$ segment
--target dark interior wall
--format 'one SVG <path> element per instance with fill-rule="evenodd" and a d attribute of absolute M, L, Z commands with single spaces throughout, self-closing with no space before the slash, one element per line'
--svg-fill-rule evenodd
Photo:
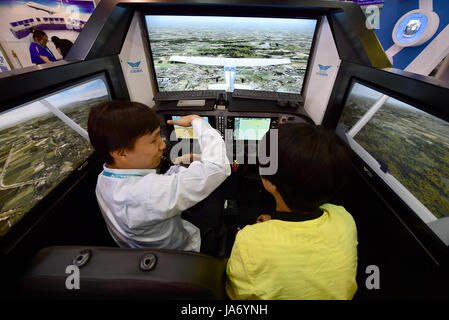
<path fill-rule="evenodd" d="M 447 264 L 438 265 L 415 237 L 396 215 L 394 210 L 358 170 L 355 166 L 350 181 L 344 189 L 336 198 L 335 203 L 344 206 L 351 214 L 356 222 L 358 234 L 358 264 L 357 277 L 358 289 L 355 298 L 360 300 L 383 299 L 449 299 L 447 288 L 449 284 L 447 272 Z M 367 279 L 374 273 L 366 268 L 373 265 L 379 268 L 380 289 L 367 289 L 366 282 L 372 283 L 371 279 Z"/>

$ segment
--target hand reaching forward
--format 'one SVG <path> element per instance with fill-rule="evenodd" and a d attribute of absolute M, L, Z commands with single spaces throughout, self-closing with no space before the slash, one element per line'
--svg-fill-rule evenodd
<path fill-rule="evenodd" d="M 183 164 L 189 164 L 193 162 L 194 161 L 201 161 L 201 154 L 185 154 L 179 157 L 178 157 L 174 160 L 174 164 L 176 165 Z"/>
<path fill-rule="evenodd" d="M 189 116 L 184 116 L 179 119 L 175 120 L 167 120 L 167 124 L 172 125 L 177 125 L 185 127 L 189 127 L 192 126 L 192 121 L 197 118 L 201 118 L 197 115 L 187 115 Z"/>

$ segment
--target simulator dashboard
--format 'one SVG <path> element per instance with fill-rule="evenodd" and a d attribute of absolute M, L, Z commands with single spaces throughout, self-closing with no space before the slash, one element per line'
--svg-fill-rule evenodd
<path fill-rule="evenodd" d="M 229 116 L 226 122 L 223 115 L 219 115 L 217 120 L 217 116 L 205 116 L 201 118 L 217 129 L 224 139 L 226 133 L 226 129 L 232 130 L 234 140 L 258 141 L 262 139 L 262 138 L 269 129 L 274 129 L 279 121 L 277 117 L 233 117 Z M 192 127 L 182 127 L 178 125 L 167 125 L 169 135 L 171 140 L 175 137 L 178 141 L 181 139 L 197 139 L 198 137 Z M 181 118 L 181 115 L 174 115 L 170 116 L 166 116 L 164 120 L 177 120 Z M 293 120 L 291 116 L 289 120 Z M 286 122 L 288 120 L 281 120 Z"/>
<path fill-rule="evenodd" d="M 287 123 L 314 123 L 310 119 L 303 115 L 292 114 L 280 112 L 264 112 L 260 113 L 242 112 L 231 112 L 227 110 L 198 111 L 192 110 L 172 111 L 174 110 L 164 110 L 163 107 L 159 107 L 155 109 L 160 120 L 161 126 L 161 134 L 167 145 L 167 153 L 177 144 L 183 145 L 183 152 L 200 153 L 200 149 L 197 137 L 192 127 L 181 127 L 174 125 L 168 125 L 166 120 L 176 120 L 185 115 L 196 114 L 200 116 L 219 132 L 221 136 L 225 141 L 227 149 L 228 159 L 232 164 L 235 160 L 241 164 L 257 164 L 258 162 L 250 161 L 251 158 L 257 158 L 258 146 L 260 141 L 267 132 L 271 129 L 276 129 L 280 124 Z"/>

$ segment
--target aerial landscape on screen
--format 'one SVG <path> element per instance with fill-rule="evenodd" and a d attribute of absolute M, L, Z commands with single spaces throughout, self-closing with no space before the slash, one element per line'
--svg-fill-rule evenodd
<path fill-rule="evenodd" d="M 387 165 L 388 171 L 399 181 L 438 218 L 449 216 L 449 123 L 409 105 L 390 97 L 365 126 L 353 138 L 377 160 Z M 354 125 L 383 94 L 358 83 L 355 83 L 347 99 L 340 122 L 343 129 L 348 132 Z"/>
<path fill-rule="evenodd" d="M 146 16 L 146 21 L 152 54 L 158 85 L 160 91 L 175 91 L 204 90 L 213 89 L 213 85 L 225 83 L 224 67 L 232 67 L 236 68 L 234 83 L 245 89 L 283 92 L 300 93 L 305 75 L 317 21 L 312 19 L 285 19 L 263 18 L 225 17 L 159 16 Z M 195 64 L 195 59 L 199 60 L 209 57 L 213 59 L 224 58 L 239 59 L 225 63 L 219 62 L 206 65 Z M 282 59 L 286 61 L 281 64 L 269 64 L 276 59 Z M 191 62 L 179 62 L 180 58 L 187 57 Z M 263 59 L 266 65 L 253 66 Z"/>
<path fill-rule="evenodd" d="M 78 168 L 93 152 L 90 143 L 47 109 L 39 100 L 1 113 L 0 114 L 0 236 L 4 236 L 21 218 L 74 170 Z M 102 79 L 97 79 L 66 90 L 45 98 L 46 101 L 59 109 L 82 128 L 87 131 L 87 120 L 90 108 L 103 101 L 108 100 L 108 92 Z"/>

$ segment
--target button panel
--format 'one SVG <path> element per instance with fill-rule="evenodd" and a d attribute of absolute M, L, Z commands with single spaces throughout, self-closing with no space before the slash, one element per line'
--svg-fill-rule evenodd
<path fill-rule="evenodd" d="M 224 117 L 223 115 L 219 115 L 217 118 L 217 129 L 218 129 L 220 133 L 222 138 L 224 139 L 225 137 L 225 122 Z"/>

